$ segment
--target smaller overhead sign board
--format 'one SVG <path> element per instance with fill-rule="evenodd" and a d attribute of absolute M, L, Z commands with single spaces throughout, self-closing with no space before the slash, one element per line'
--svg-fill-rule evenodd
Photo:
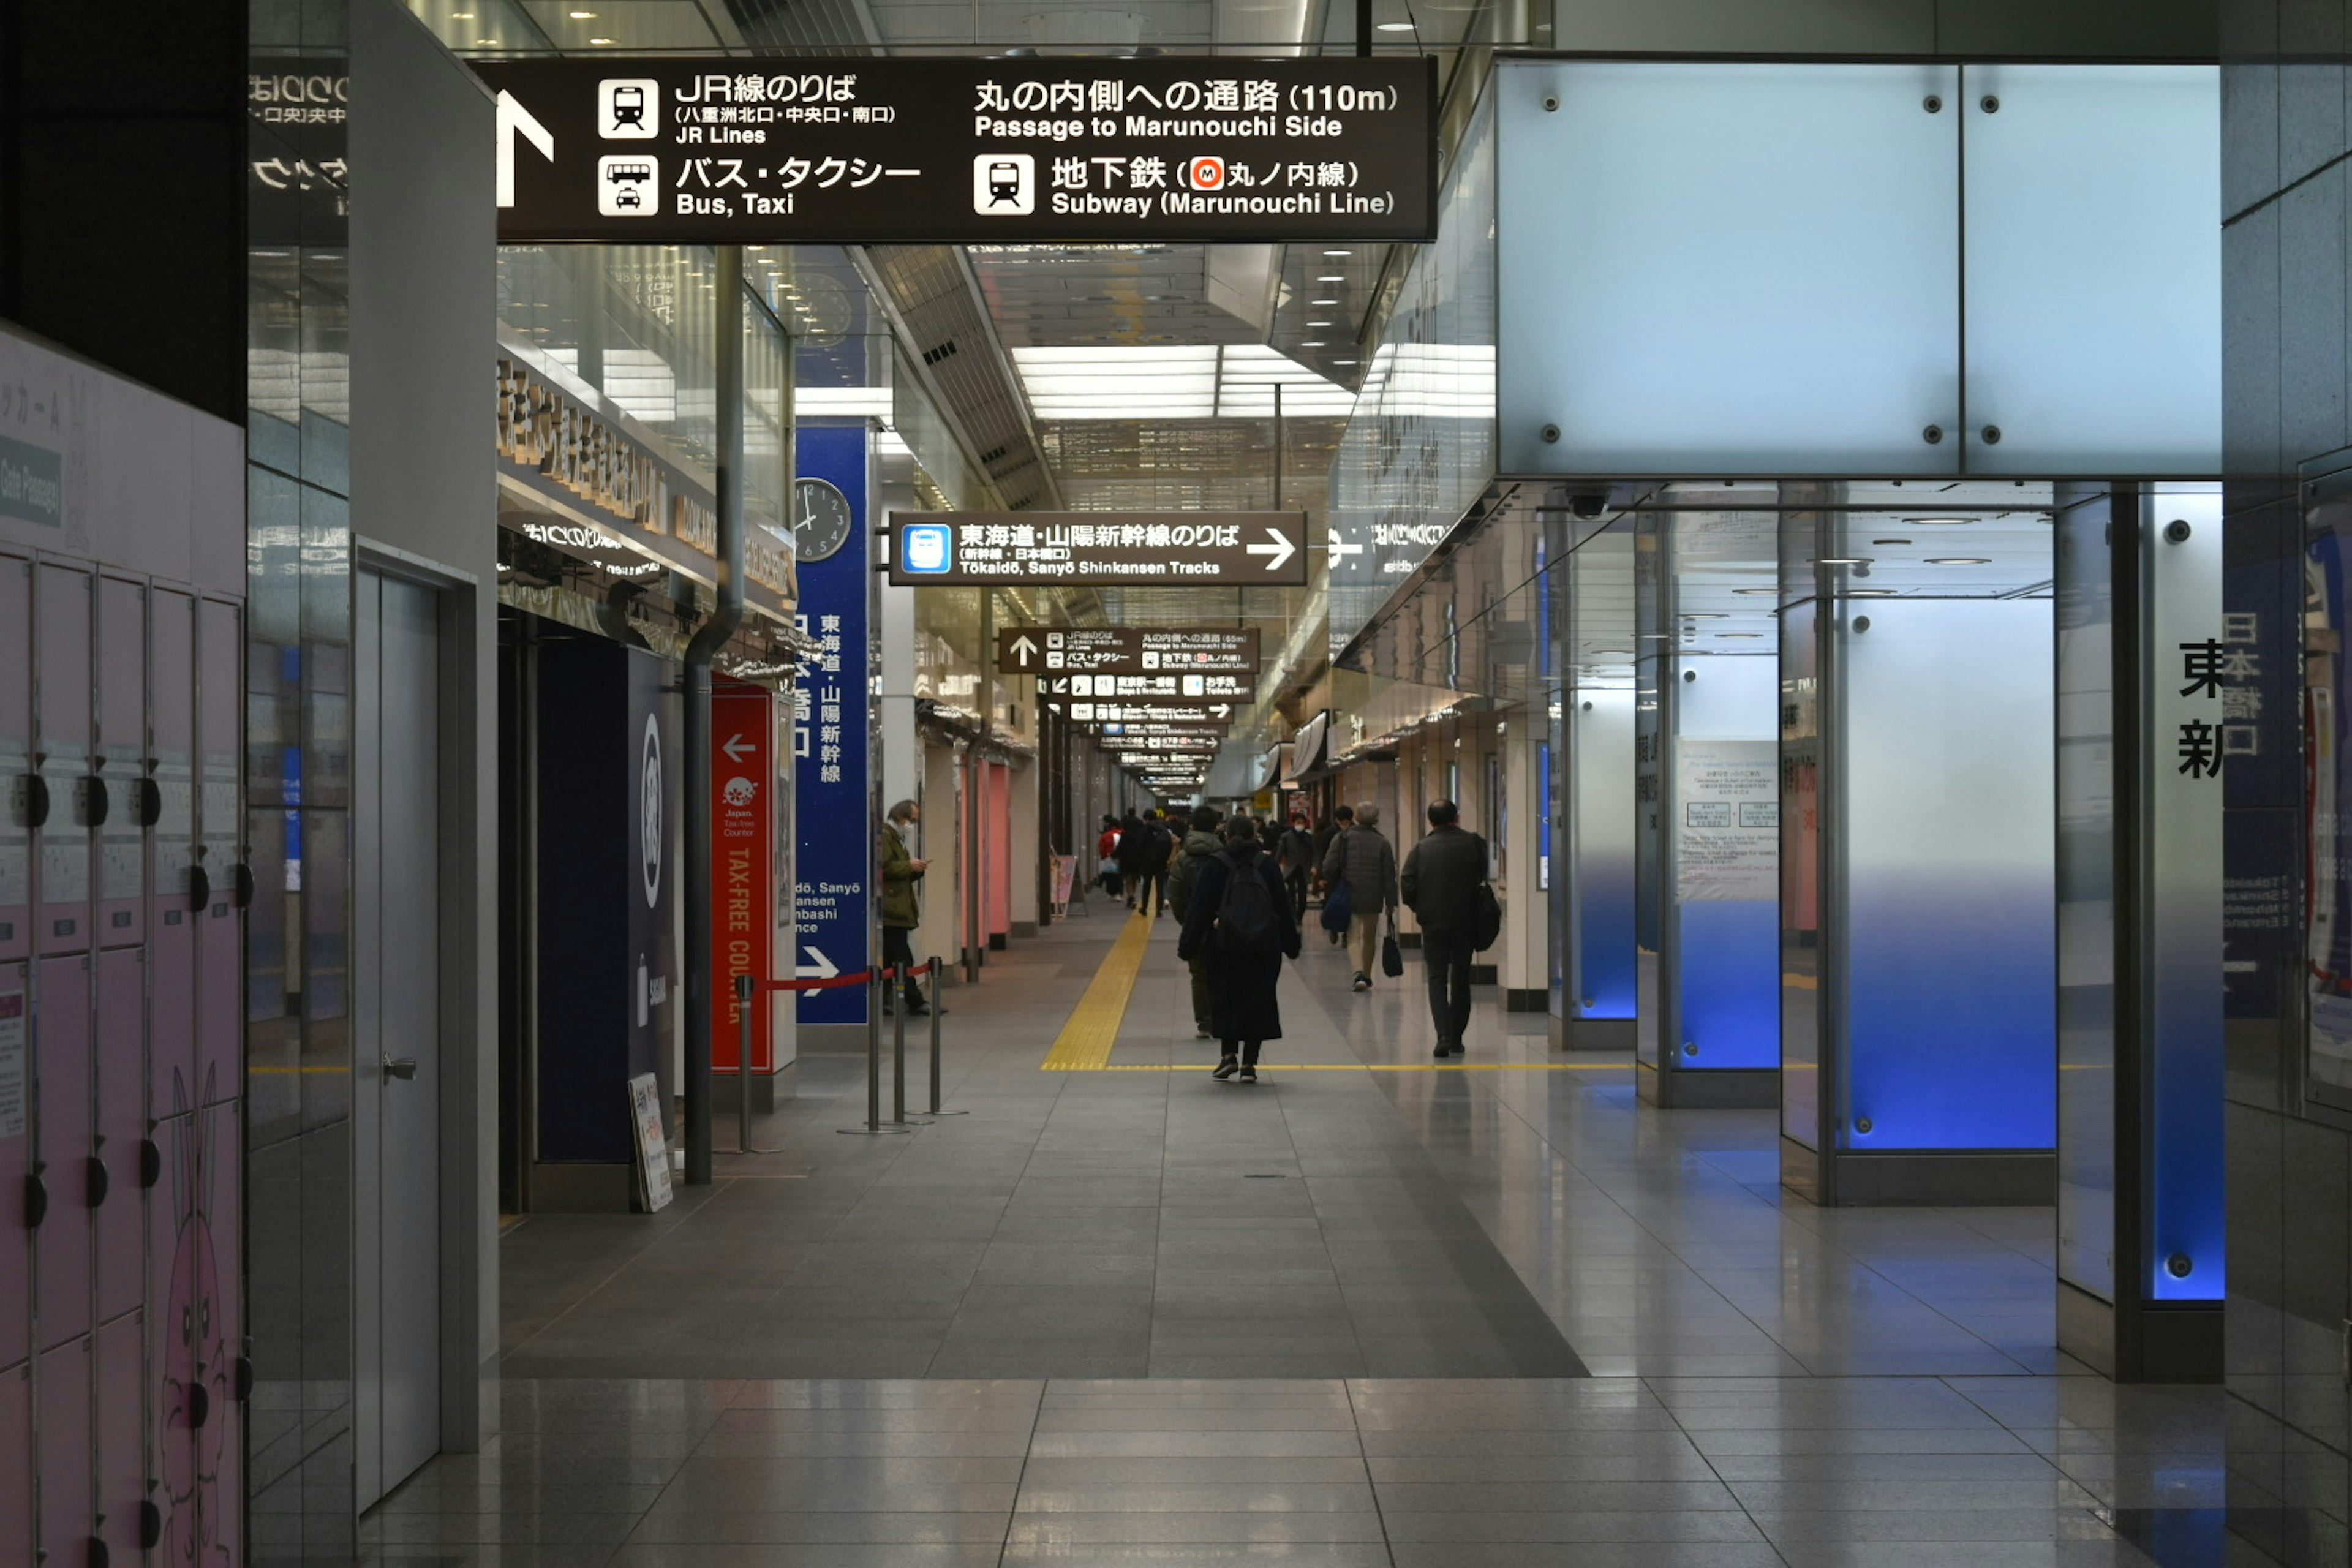
<path fill-rule="evenodd" d="M 1245 703 L 1255 699 L 1255 675 L 1176 673 L 1154 675 L 1076 675 L 1040 678 L 1041 695 L 1050 701 L 1115 700 L 1131 703 Z"/>
<path fill-rule="evenodd" d="M 1140 675 L 1170 672 L 1255 674 L 1260 667 L 1259 631 L 1254 627 L 1016 627 L 999 631 L 999 669 L 1005 674 L 1048 674 Z"/>
<path fill-rule="evenodd" d="M 1213 724 L 1222 729 L 1228 725 L 1237 709 L 1233 702 L 1191 703 L 1175 702 L 1160 704 L 1129 701 L 1071 700 L 1048 695 L 1048 701 L 1057 706 L 1072 722 L 1088 725 L 1156 722 Z"/>
<path fill-rule="evenodd" d="M 1106 751 L 1119 753 L 1156 752 L 1168 754 L 1187 753 L 1206 756 L 1214 752 L 1221 742 L 1216 737 L 1205 734 L 1195 737 L 1164 735 L 1108 734 L 1097 738 L 1097 744 Z"/>
<path fill-rule="evenodd" d="M 1309 581 L 1306 514 L 1296 512 L 892 512 L 889 579 L 894 584 L 914 586 L 1110 583 L 1182 586 L 1214 585 L 1303 586 Z"/>

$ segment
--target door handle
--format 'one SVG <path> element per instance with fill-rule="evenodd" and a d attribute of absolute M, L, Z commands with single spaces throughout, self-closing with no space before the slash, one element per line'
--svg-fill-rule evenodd
<path fill-rule="evenodd" d="M 413 1081 L 417 1072 L 418 1063 L 415 1058 L 394 1058 L 387 1053 L 382 1056 L 381 1069 L 386 1079 L 396 1079 L 405 1081 Z"/>

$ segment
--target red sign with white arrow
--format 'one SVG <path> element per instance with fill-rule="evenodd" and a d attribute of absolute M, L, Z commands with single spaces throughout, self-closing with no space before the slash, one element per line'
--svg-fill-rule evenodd
<path fill-rule="evenodd" d="M 715 680 L 712 697 L 711 838 L 712 1020 L 711 1043 L 713 1070 L 732 1075 L 740 1070 L 740 1016 L 735 993 L 736 977 L 749 973 L 762 986 L 775 977 L 777 900 L 775 721 L 773 694 L 761 688 L 723 680 Z M 759 992 L 751 1005 L 752 1072 L 774 1072 L 773 997 Z"/>

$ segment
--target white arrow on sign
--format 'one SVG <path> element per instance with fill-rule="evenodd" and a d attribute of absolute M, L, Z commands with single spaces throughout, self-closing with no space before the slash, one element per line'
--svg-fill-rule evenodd
<path fill-rule="evenodd" d="M 1011 644 L 1011 650 L 1016 654 L 1021 668 L 1025 668 L 1037 650 L 1037 646 L 1024 634 Z"/>
<path fill-rule="evenodd" d="M 1337 527 L 1328 530 L 1328 552 L 1337 560 L 1343 560 L 1349 555 L 1363 553 L 1366 547 L 1360 543 L 1349 542 Z"/>
<path fill-rule="evenodd" d="M 1210 714 L 1219 719 L 1224 719 L 1229 718 L 1233 710 L 1230 704 L 1220 704 L 1206 709 Z"/>
<path fill-rule="evenodd" d="M 746 740 L 741 734 L 731 735 L 719 748 L 731 761 L 740 766 L 745 756 L 756 751 L 756 743 Z"/>
<path fill-rule="evenodd" d="M 498 144 L 496 168 L 496 205 L 500 208 L 512 208 L 515 205 L 515 140 L 518 133 L 530 141 L 541 154 L 553 162 L 554 142 L 551 132 L 507 90 L 501 89 L 496 96 L 494 116 Z"/>
<path fill-rule="evenodd" d="M 803 951 L 813 962 L 801 963 L 796 970 L 796 978 L 829 979 L 837 976 L 840 972 L 838 968 L 822 951 L 811 946 L 803 946 Z"/>
<path fill-rule="evenodd" d="M 1251 543 L 1244 547 L 1246 552 L 1270 556 L 1265 566 L 1268 571 L 1277 571 L 1297 551 L 1297 546 L 1279 531 L 1269 527 L 1265 531 L 1271 543 Z"/>

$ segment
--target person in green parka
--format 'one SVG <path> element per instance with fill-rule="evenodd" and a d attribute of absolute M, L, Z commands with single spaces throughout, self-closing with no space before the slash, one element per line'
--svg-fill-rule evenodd
<path fill-rule="evenodd" d="M 891 806 L 882 828 L 881 846 L 883 965 L 898 967 L 902 974 L 903 998 L 901 1005 L 909 1016 L 921 1016 L 929 1011 L 911 971 L 915 965 L 910 934 L 920 922 L 916 885 L 926 872 L 928 861 L 911 856 L 904 830 L 920 822 L 920 806 L 914 799 L 905 799 Z"/>

